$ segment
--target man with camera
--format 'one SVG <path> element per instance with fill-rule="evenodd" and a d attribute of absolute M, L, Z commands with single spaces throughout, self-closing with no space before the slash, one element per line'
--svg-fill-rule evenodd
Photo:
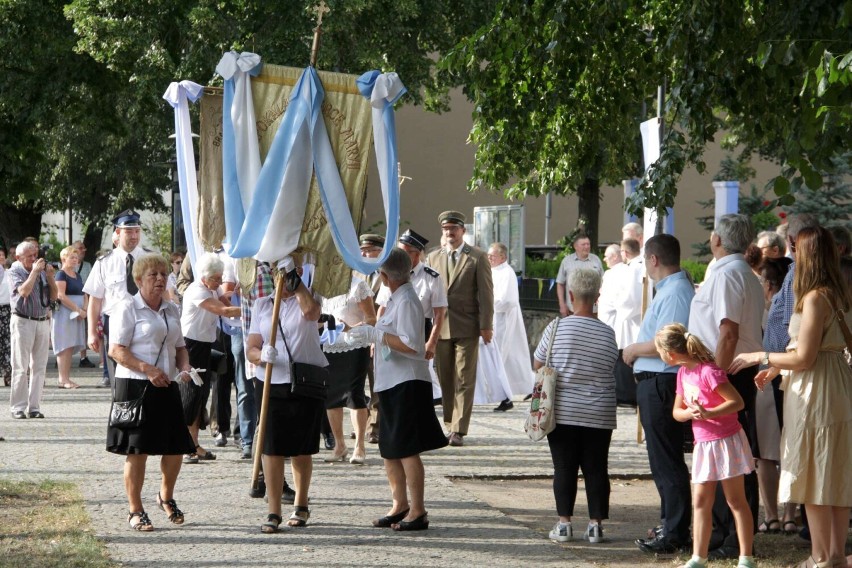
<path fill-rule="evenodd" d="M 10 410 L 14 419 L 45 418 L 39 409 L 44 386 L 50 339 L 50 306 L 57 298 L 57 288 L 54 278 L 55 268 L 39 257 L 39 248 L 36 242 L 25 241 L 16 246 L 16 260 L 8 271 L 8 278 L 12 311 L 10 328 L 12 375 L 10 402 Z"/>

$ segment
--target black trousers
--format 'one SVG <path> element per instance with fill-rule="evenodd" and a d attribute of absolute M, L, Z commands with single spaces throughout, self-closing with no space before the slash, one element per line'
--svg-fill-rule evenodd
<path fill-rule="evenodd" d="M 583 473 L 590 519 L 607 519 L 609 510 L 610 484 L 608 474 L 608 454 L 613 430 L 569 425 L 558 425 L 547 437 L 554 466 L 553 487 L 558 516 L 573 516 L 578 487 L 578 468 Z"/>
<path fill-rule="evenodd" d="M 679 544 L 689 543 L 692 505 L 691 494 L 690 474 L 685 462 L 683 453 L 684 435 L 683 424 L 675 420 L 672 415 L 676 390 L 676 373 L 642 373 L 637 376 L 642 378 L 637 385 L 637 401 L 640 413 L 640 418 L 645 434 L 646 444 L 651 472 L 661 500 L 661 516 L 664 538 Z"/>
<path fill-rule="evenodd" d="M 211 375 L 213 379 L 210 416 L 211 428 L 225 434 L 230 434 L 230 423 L 232 414 L 231 401 L 231 387 L 234 383 L 235 373 L 234 357 L 231 350 L 231 336 L 220 332 L 220 339 L 215 343 L 213 348 L 221 351 L 226 359 L 226 372 L 221 375 L 215 373 Z"/>
<path fill-rule="evenodd" d="M 756 391 L 754 380 L 759 366 L 754 366 L 743 370 L 735 375 L 728 375 L 728 379 L 743 399 L 745 404 L 743 410 L 738 413 L 738 418 L 753 449 L 756 444 L 755 397 Z M 735 548 L 740 547 L 733 514 L 729 508 L 722 489 L 722 484 L 718 483 L 712 512 L 713 528 L 709 546 L 710 550 L 723 546 Z M 745 495 L 753 517 L 753 530 L 756 531 L 758 526 L 759 492 L 758 480 L 756 471 L 744 476 Z"/>

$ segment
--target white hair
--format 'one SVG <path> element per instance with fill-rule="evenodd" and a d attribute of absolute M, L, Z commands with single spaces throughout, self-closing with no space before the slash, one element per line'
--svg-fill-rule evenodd
<path fill-rule="evenodd" d="M 210 278 L 223 273 L 224 269 L 224 264 L 217 254 L 208 252 L 207 251 L 198 261 L 195 269 L 198 275 L 198 278 Z"/>
<path fill-rule="evenodd" d="M 590 269 L 574 269 L 569 276 L 568 286 L 569 290 L 573 293 L 574 297 L 579 300 L 593 303 L 597 297 L 599 293 L 601 285 L 601 277 L 596 270 Z"/>
<path fill-rule="evenodd" d="M 27 250 L 34 249 L 38 248 L 34 242 L 28 241 L 23 241 L 17 245 L 15 252 L 16 256 L 20 256 L 26 253 Z"/>

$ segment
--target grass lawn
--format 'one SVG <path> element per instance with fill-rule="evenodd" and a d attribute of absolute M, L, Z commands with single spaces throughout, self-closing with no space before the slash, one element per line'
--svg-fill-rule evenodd
<path fill-rule="evenodd" d="M 74 484 L 49 481 L 39 483 L 17 482 L 0 479 L 0 566 L 7 567 L 112 567 L 119 566 L 108 557 L 105 543 L 97 538 L 92 531 L 89 517 L 84 508 L 81 494 Z"/>

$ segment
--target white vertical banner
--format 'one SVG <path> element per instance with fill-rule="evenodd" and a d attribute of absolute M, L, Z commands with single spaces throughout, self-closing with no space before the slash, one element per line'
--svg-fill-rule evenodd
<path fill-rule="evenodd" d="M 633 194 L 641 181 L 640 178 L 623 179 L 622 182 L 624 193 L 624 203 L 626 203 L 628 198 Z M 623 215 L 623 224 L 626 224 L 638 221 L 638 217 L 628 212 L 625 207 Z"/>
<path fill-rule="evenodd" d="M 715 195 L 714 228 L 720 217 L 726 214 L 738 212 L 738 198 L 740 185 L 738 181 L 714 181 L 712 184 L 714 189 Z"/>
<path fill-rule="evenodd" d="M 660 128 L 661 118 L 652 118 L 640 124 L 640 128 L 643 144 L 643 154 L 645 169 L 646 173 L 648 168 L 658 160 L 660 156 Z M 655 235 L 656 231 L 657 215 L 656 210 L 647 208 L 646 207 L 643 220 L 644 236 L 645 240 Z M 668 208 L 666 218 L 664 223 L 663 232 L 669 234 L 674 234 L 674 214 L 672 208 Z"/>

